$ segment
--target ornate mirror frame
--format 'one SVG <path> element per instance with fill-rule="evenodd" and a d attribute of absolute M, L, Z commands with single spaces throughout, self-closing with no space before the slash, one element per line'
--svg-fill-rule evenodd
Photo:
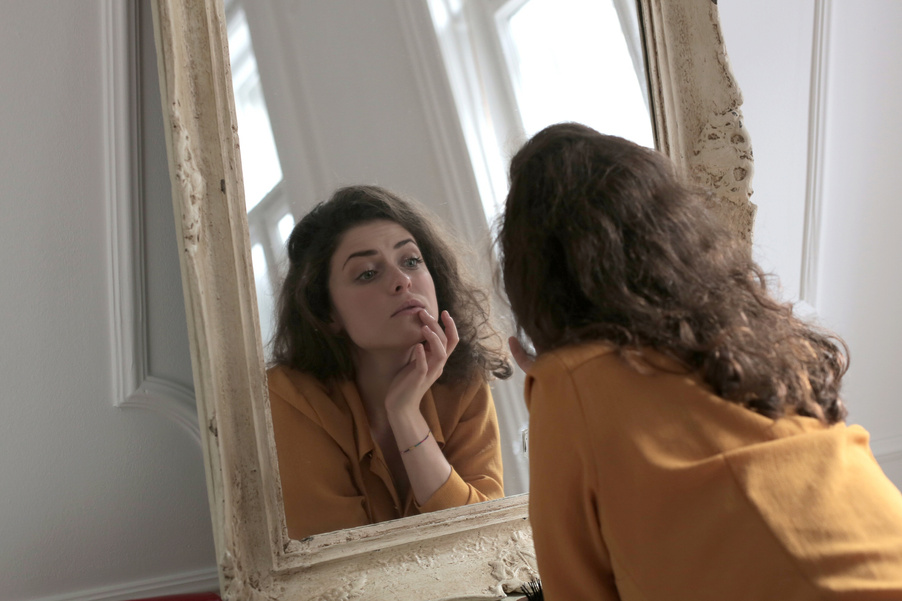
<path fill-rule="evenodd" d="M 387 593 L 399 600 L 498 598 L 537 576 L 525 495 L 297 540 L 287 538 L 271 429 L 248 235 L 222 0 L 154 0 L 154 22 L 175 214 L 197 402 L 223 600 L 304 599 L 381 599 Z M 741 96 L 730 69 L 718 21 L 717 4 L 711 0 L 640 0 L 658 148 L 671 156 L 688 177 L 716 191 L 712 208 L 731 221 L 738 235 L 750 241 L 755 207 L 750 203 L 752 166 L 750 143 L 739 113 Z"/>

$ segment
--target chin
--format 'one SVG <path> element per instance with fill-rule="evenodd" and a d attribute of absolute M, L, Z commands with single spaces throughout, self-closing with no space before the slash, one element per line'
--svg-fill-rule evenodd
<path fill-rule="evenodd" d="M 418 329 L 416 332 L 411 333 L 411 335 L 402 337 L 399 341 L 399 345 L 405 348 L 409 348 L 416 344 L 423 343 L 426 341 L 422 334 Z"/>
<path fill-rule="evenodd" d="M 387 334 L 377 339 L 372 340 L 362 348 L 365 349 L 387 351 L 405 351 L 417 344 L 425 341 L 418 329 L 416 331 L 406 332 L 401 332 L 395 331 Z"/>

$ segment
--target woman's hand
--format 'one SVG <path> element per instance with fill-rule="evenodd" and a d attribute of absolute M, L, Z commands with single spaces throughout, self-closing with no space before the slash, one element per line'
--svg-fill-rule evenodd
<path fill-rule="evenodd" d="M 448 358 L 459 342 L 459 336 L 453 320 L 447 311 L 440 313 L 444 331 L 436 319 L 424 309 L 418 312 L 422 325 L 423 341 L 412 347 L 407 365 L 401 369 L 390 384 L 385 401 L 385 407 L 389 423 L 416 500 L 421 504 L 426 503 L 431 497 L 449 478 L 452 468 L 444 456 L 420 411 L 420 402 L 428 390 L 441 375 Z"/>
<path fill-rule="evenodd" d="M 459 336 L 455 324 L 448 311 L 442 311 L 441 318 L 444 329 L 439 325 L 438 321 L 423 308 L 418 314 L 423 325 L 421 330 L 425 341 L 412 346 L 409 363 L 397 374 L 389 387 L 385 402 L 385 407 L 391 421 L 393 415 L 415 411 L 419 414 L 419 403 L 427 391 L 441 375 L 448 358 L 459 342 Z"/>
<path fill-rule="evenodd" d="M 514 359 L 523 372 L 528 372 L 535 362 L 535 357 L 527 352 L 516 337 L 510 336 L 508 341 L 511 352 Z"/>

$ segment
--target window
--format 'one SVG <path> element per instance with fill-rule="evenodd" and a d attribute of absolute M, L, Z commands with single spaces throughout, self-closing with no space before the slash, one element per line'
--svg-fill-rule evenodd
<path fill-rule="evenodd" d="M 228 0 L 226 4 L 228 39 L 236 113 L 238 123 L 245 197 L 262 340 L 265 345 L 271 339 L 276 293 L 282 277 L 281 271 L 286 261 L 285 243 L 294 225 L 294 218 L 284 191 L 282 170 L 266 105 L 246 16 L 238 0 Z"/>
<path fill-rule="evenodd" d="M 522 142 L 547 125 L 563 121 L 578 121 L 606 133 L 622 136 L 649 147 L 655 146 L 636 2 L 628 0 L 429 0 L 430 8 L 489 223 L 493 223 L 507 190 L 506 163 Z"/>

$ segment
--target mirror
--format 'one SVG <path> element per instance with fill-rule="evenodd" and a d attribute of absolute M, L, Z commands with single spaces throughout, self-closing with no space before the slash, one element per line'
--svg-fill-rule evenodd
<path fill-rule="evenodd" d="M 479 251 L 461 260 L 488 281 L 491 270 L 487 231 L 506 190 L 505 155 L 546 124 L 566 120 L 580 121 L 653 147 L 654 143 L 637 3 L 629 0 L 479 0 L 463 3 L 444 0 L 397 2 L 393 0 L 306 2 L 228 0 L 224 2 L 258 310 L 265 354 L 273 331 L 275 296 L 285 272 L 285 244 L 295 221 L 342 184 L 377 183 L 417 199 L 439 217 L 442 228 L 462 233 L 467 245 Z M 499 423 L 506 496 L 529 490 L 525 443 L 527 415 L 522 398 L 522 383 L 519 377 L 511 382 L 496 381 L 491 385 Z M 277 444 L 284 493 L 292 506 L 303 504 L 294 492 L 285 467 L 303 465 L 302 448 L 289 455 L 285 438 Z M 289 533 L 317 533 L 329 521 L 287 514 Z M 360 492 L 364 476 L 349 467 L 345 479 Z M 475 134 L 470 137 L 444 135 L 465 125 Z M 431 73 L 433 89 L 427 90 L 418 73 Z M 445 165 L 450 162 L 462 163 L 455 176 Z M 353 526 L 359 512 L 349 512 L 346 525 Z M 366 476 L 371 465 L 363 458 L 359 470 Z M 277 410 L 277 428 L 288 419 Z M 472 106 L 488 107 L 482 114 L 467 109 Z"/>
<path fill-rule="evenodd" d="M 474 244 L 487 228 L 479 220 L 481 203 L 490 222 L 506 190 L 505 156 L 544 125 L 569 119 L 583 122 L 650 146 L 654 145 L 636 2 L 629 0 L 598 2 L 591 0 L 472 0 L 465 3 L 447 0 L 348 2 L 297 2 L 225 0 L 236 110 L 243 152 L 242 165 L 252 248 L 257 276 L 263 339 L 270 339 L 272 288 L 277 287 L 285 240 L 293 222 L 339 185 L 377 182 L 420 199 Z M 472 165 L 464 182 L 465 199 L 450 185 L 441 154 Z M 440 134 L 456 128 L 474 130 L 472 137 Z M 418 81 L 418 70 L 432 73 L 433 85 Z M 488 170 L 486 187 L 472 173 Z M 474 214 L 475 233 L 461 213 Z M 473 104 L 486 106 L 482 113 L 469 109 Z M 585 29 L 574 31 L 575 22 Z"/>
<path fill-rule="evenodd" d="M 258 321 L 225 35 L 226 25 L 223 4 L 210 0 L 156 0 L 153 7 L 167 138 L 194 373 L 223 599 L 321 598 L 383 599 L 387 590 L 396 599 L 499 598 L 536 575 L 527 516 L 527 499 L 523 495 L 297 540 L 287 538 L 265 387 L 260 327 Z M 735 225 L 738 235 L 750 237 L 754 208 L 748 201 L 752 165 L 748 139 L 739 115 L 740 94 L 729 70 L 714 3 L 704 0 L 641 0 L 641 10 L 657 144 L 689 176 L 714 189 L 719 199 L 712 207 Z M 436 177 L 455 181 L 468 164 L 457 162 L 457 172 L 436 168 Z M 438 127 L 437 143 L 463 133 L 448 132 L 427 119 L 426 127 Z M 300 170 L 313 163 L 300 161 L 290 163 Z"/>

